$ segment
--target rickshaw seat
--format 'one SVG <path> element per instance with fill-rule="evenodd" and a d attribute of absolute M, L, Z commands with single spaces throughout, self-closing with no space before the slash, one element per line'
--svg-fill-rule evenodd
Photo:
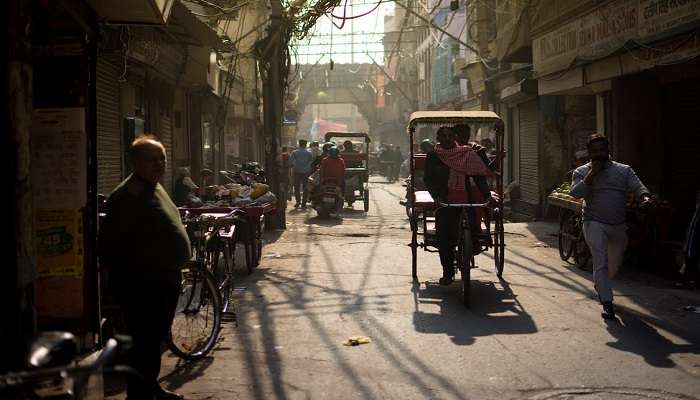
<path fill-rule="evenodd" d="M 364 161 L 368 160 L 368 155 L 365 153 L 341 153 L 341 157 L 342 157 L 344 161 Z"/>
<path fill-rule="evenodd" d="M 415 202 L 414 204 L 418 207 L 430 207 L 434 205 L 434 200 L 428 191 L 415 191 Z"/>

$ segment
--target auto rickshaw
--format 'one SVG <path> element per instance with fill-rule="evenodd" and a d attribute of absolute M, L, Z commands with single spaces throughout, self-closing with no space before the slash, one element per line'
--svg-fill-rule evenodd
<path fill-rule="evenodd" d="M 503 272 L 505 247 L 503 217 L 503 182 L 502 178 L 504 150 L 503 123 L 496 113 L 488 111 L 421 111 L 412 113 L 406 130 L 410 139 L 410 168 L 409 193 L 413 193 L 413 198 L 406 203 L 411 206 L 409 216 L 412 235 L 410 244 L 412 255 L 412 277 L 417 281 L 417 252 L 419 247 L 429 252 L 435 252 L 438 248 L 436 229 L 435 211 L 442 207 L 456 207 L 461 209 L 460 224 L 456 248 L 456 269 L 460 272 L 462 279 L 461 285 L 463 304 L 468 307 L 470 299 L 470 269 L 475 268 L 474 255 L 492 248 L 496 274 L 500 278 Z M 417 179 L 422 179 L 422 172 L 425 168 L 426 154 L 415 154 L 413 145 L 418 128 L 429 127 L 435 130 L 444 126 L 452 127 L 459 124 L 469 124 L 472 132 L 471 141 L 483 141 L 488 138 L 495 146 L 490 157 L 495 169 L 495 176 L 490 184 L 492 189 L 491 196 L 496 202 L 455 204 L 437 203 L 427 190 L 416 190 Z M 468 212 L 469 209 L 482 209 L 483 220 L 474 216 L 477 212 Z M 473 229 L 479 223 L 482 229 Z"/>
<path fill-rule="evenodd" d="M 371 140 L 367 133 L 359 132 L 329 132 L 325 134 L 325 142 L 335 142 L 341 149 L 341 156 L 346 164 L 345 187 L 345 192 L 344 196 L 348 206 L 352 207 L 354 202 L 362 200 L 364 204 L 364 211 L 369 212 L 369 189 L 368 185 L 369 175 L 368 165 L 369 159 L 369 148 Z M 345 144 L 349 142 L 353 148 L 345 148 Z"/>

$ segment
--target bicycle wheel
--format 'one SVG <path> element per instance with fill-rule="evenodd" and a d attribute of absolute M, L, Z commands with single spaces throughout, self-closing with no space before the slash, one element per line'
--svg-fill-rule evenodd
<path fill-rule="evenodd" d="M 230 306 L 230 300 L 232 284 L 232 258 L 230 255 L 230 249 L 224 240 L 220 240 L 218 248 L 209 254 L 209 259 L 211 263 L 211 270 L 215 278 L 216 284 L 219 290 L 221 298 L 221 306 L 222 312 L 226 313 Z"/>
<path fill-rule="evenodd" d="M 504 267 L 505 255 L 505 243 L 503 217 L 502 212 L 501 214 L 497 208 L 495 216 L 494 239 L 494 259 L 497 275 L 498 278 L 502 277 Z"/>
<path fill-rule="evenodd" d="M 461 289 L 463 305 L 468 308 L 470 305 L 470 277 L 471 265 L 473 254 L 473 246 L 471 232 L 467 229 L 463 229 L 458 246 L 458 265 L 461 275 Z"/>
<path fill-rule="evenodd" d="M 221 315 L 221 303 L 220 294 L 214 278 L 202 265 L 194 265 L 189 268 L 183 269 L 182 287 L 170 332 L 168 343 L 169 347 L 174 354 L 186 360 L 197 360 L 202 358 L 210 352 L 216 343 L 220 331 Z"/>
<path fill-rule="evenodd" d="M 574 224 L 575 216 L 573 213 L 572 215 L 564 216 L 560 219 L 560 227 L 558 235 L 558 248 L 560 257 L 563 261 L 567 261 L 571 256 L 574 251 L 576 234 Z"/>

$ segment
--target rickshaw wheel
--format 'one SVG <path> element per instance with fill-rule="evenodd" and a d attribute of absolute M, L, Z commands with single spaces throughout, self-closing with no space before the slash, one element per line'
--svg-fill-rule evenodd
<path fill-rule="evenodd" d="M 503 217 L 502 213 L 497 210 L 496 214 L 494 232 L 494 259 L 497 277 L 502 277 L 504 267 L 505 255 L 505 245 L 504 230 Z"/>
<path fill-rule="evenodd" d="M 467 229 L 462 234 L 461 242 L 459 245 L 457 257 L 458 266 L 461 274 L 461 289 L 463 305 L 468 308 L 470 307 L 470 278 L 471 264 L 473 252 L 473 246 L 471 234 Z"/>
<path fill-rule="evenodd" d="M 369 191 L 368 189 L 364 189 L 363 195 L 364 207 L 364 211 L 367 212 L 369 211 Z"/>

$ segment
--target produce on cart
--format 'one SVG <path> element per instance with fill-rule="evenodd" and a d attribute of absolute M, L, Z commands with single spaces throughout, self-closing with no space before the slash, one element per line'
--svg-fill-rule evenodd
<path fill-rule="evenodd" d="M 221 170 L 222 177 L 230 182 L 219 185 L 213 185 L 200 189 L 201 198 L 186 205 L 180 209 L 182 215 L 217 214 L 227 214 L 239 209 L 246 216 L 234 226 L 237 231 L 236 238 L 237 243 L 233 243 L 231 247 L 235 249 L 239 243 L 245 251 L 245 260 L 247 269 L 250 273 L 260 262 L 262 250 L 262 232 L 265 214 L 275 212 L 277 198 L 266 183 L 256 181 L 263 175 L 260 171 L 255 173 L 244 171 L 236 173 Z"/>

